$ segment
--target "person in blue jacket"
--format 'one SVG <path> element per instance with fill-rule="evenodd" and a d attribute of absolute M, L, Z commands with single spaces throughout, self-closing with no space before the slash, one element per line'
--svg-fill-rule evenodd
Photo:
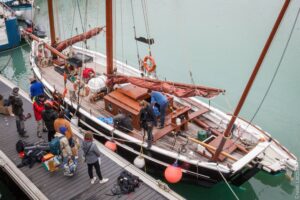
<path fill-rule="evenodd" d="M 33 76 L 31 79 L 30 77 L 30 84 L 31 82 L 30 91 L 30 96 L 33 101 L 34 97 L 38 96 L 42 94 L 44 94 L 44 86 L 41 82 L 37 81 Z"/>
<path fill-rule="evenodd" d="M 151 103 L 152 107 L 156 104 L 160 105 L 159 106 L 160 118 L 160 124 L 158 128 L 160 128 L 160 129 L 164 127 L 165 118 L 166 110 L 168 106 L 168 101 L 167 97 L 160 92 L 156 91 L 151 91 Z"/>

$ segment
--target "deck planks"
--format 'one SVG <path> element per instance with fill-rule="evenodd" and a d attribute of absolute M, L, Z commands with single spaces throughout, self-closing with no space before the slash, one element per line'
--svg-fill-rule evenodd
<path fill-rule="evenodd" d="M 109 196 L 105 194 L 110 193 L 111 189 L 116 182 L 118 176 L 123 169 L 121 167 L 104 155 L 102 155 L 102 161 L 101 170 L 103 177 L 107 177 L 110 179 L 108 183 L 100 185 L 98 181 L 93 185 L 90 184 L 90 180 L 87 173 L 87 168 L 86 164 L 79 161 L 78 168 L 75 176 L 71 177 L 63 176 L 62 170 L 50 173 L 43 168 L 40 163 L 35 163 L 31 170 L 27 165 L 19 169 L 50 199 L 54 199 L 58 200 L 63 199 L 116 199 L 116 196 Z M 15 144 L 20 138 L 27 142 L 32 143 L 39 141 L 36 135 L 36 124 L 33 117 L 25 122 L 25 128 L 30 137 L 25 139 L 18 136 L 16 129 L 15 121 L 14 117 L 7 117 L 0 114 L 0 148 L 12 161 L 16 165 L 20 163 L 21 161 L 15 149 Z M 131 199 L 149 199 L 154 195 L 156 200 L 158 195 L 160 199 L 166 199 L 165 197 L 146 184 L 142 184 L 135 192 L 130 194 L 130 200 Z M 0 81 L 0 93 L 7 99 L 11 90 L 11 89 Z M 31 103 L 27 101 L 23 98 L 24 108 L 24 113 L 31 113 L 33 115 L 32 107 Z M 124 195 L 119 199 L 128 199 L 129 195 Z M 44 133 L 42 138 L 46 140 L 48 134 Z M 146 194 L 147 198 L 144 198 Z"/>

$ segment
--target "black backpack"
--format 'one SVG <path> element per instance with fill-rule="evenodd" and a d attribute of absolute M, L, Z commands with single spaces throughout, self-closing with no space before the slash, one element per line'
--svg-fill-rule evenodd
<path fill-rule="evenodd" d="M 18 140 L 18 142 L 16 144 L 16 151 L 19 153 L 23 151 L 24 151 L 25 146 L 25 142 L 22 140 Z"/>
<path fill-rule="evenodd" d="M 139 187 L 141 180 L 136 176 L 126 171 L 122 171 L 120 175 L 117 180 L 117 186 L 116 184 L 112 190 L 111 190 L 114 196 L 115 195 L 128 194 L 135 191 L 135 188 Z"/>

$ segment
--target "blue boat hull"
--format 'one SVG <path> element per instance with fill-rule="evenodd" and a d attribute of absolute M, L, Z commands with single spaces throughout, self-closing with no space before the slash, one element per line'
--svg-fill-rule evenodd
<path fill-rule="evenodd" d="M 4 39 L 1 41 L 0 46 L 0 51 L 2 51 L 19 46 L 21 41 L 21 36 L 17 20 L 15 17 L 11 17 L 13 18 L 6 19 L 5 22 L 5 28 L 3 27 L 1 31 L 1 34 L 4 34 Z"/>

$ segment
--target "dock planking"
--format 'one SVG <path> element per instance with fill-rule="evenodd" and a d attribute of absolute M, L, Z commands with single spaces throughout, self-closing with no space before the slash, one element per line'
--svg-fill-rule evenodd
<path fill-rule="evenodd" d="M 122 158 L 118 158 L 118 155 L 108 152 L 110 150 L 105 150 L 102 144 L 96 142 L 102 153 L 101 160 L 101 170 L 103 177 L 109 178 L 109 182 L 100 185 L 98 181 L 93 185 L 90 184 L 90 180 L 87 171 L 87 165 L 81 161 L 79 162 L 76 174 L 72 177 L 67 177 L 63 175 L 63 171 L 62 169 L 56 172 L 47 172 L 40 163 L 35 163 L 32 168 L 25 166 L 19 169 L 40 191 L 44 195 L 49 199 L 53 199 L 57 200 L 62 199 L 72 199 L 76 200 L 83 199 L 139 199 L 148 200 L 159 199 L 184 199 L 172 191 L 168 192 L 164 191 L 157 186 L 154 179 L 145 174 L 138 169 L 133 166 Z M 36 130 L 36 125 L 33 114 L 32 105 L 28 98 L 22 97 L 27 94 L 20 90 L 23 101 L 24 114 L 31 113 L 32 117 L 25 122 L 25 128 L 29 137 L 27 138 L 21 138 L 16 131 L 16 126 L 14 117 L 6 116 L 0 114 L 0 150 L 17 166 L 22 160 L 19 158 L 15 148 L 16 142 L 21 139 L 28 143 L 35 143 L 41 140 L 37 137 Z M 143 181 L 140 186 L 134 192 L 127 195 L 115 196 L 111 196 L 111 190 L 116 183 L 120 172 L 125 169 L 131 172 L 138 171 L 139 176 Z M 7 99 L 12 89 L 2 81 L 4 80 L 0 75 L 0 93 Z M 47 133 L 44 133 L 42 137 L 47 142 Z M 81 149 L 78 154 L 82 154 Z M 75 128 L 74 132 L 78 134 Z M 82 136 L 78 137 L 82 140 Z"/>

